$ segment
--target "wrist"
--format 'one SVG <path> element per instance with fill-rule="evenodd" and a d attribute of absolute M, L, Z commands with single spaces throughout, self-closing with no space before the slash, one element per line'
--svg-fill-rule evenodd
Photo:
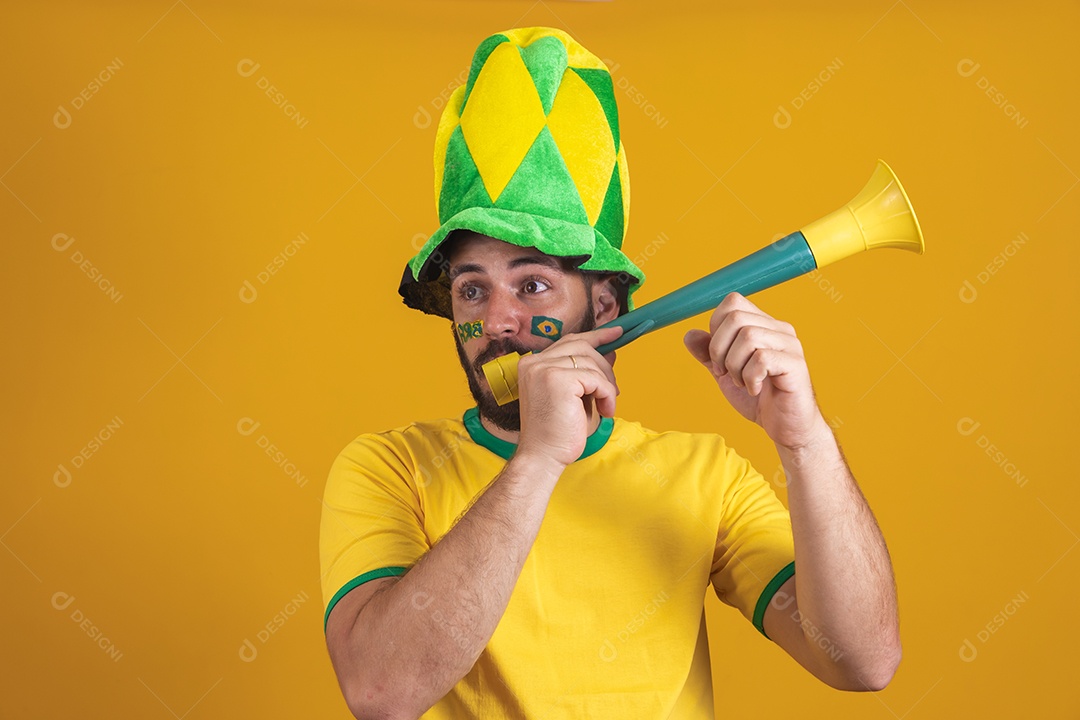
<path fill-rule="evenodd" d="M 823 417 L 819 414 L 813 429 L 807 433 L 804 439 L 795 445 L 789 446 L 775 443 L 777 451 L 784 468 L 801 469 L 829 462 L 834 456 L 839 454 L 838 446 L 834 433 Z"/>
<path fill-rule="evenodd" d="M 515 475 L 526 479 L 529 484 L 553 488 L 566 467 L 564 463 L 542 452 L 532 450 L 519 445 L 507 463 L 507 468 Z"/>

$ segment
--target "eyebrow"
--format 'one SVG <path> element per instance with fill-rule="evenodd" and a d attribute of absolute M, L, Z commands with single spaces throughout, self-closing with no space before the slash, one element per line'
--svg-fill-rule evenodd
<path fill-rule="evenodd" d="M 546 255 L 531 255 L 514 258 L 508 264 L 508 269 L 513 269 L 527 265 L 541 265 L 546 266 L 561 272 L 564 269 L 556 258 Z M 451 267 L 447 274 L 450 280 L 452 281 L 464 273 L 475 272 L 482 274 L 486 274 L 485 268 L 477 263 L 466 263 Z"/>

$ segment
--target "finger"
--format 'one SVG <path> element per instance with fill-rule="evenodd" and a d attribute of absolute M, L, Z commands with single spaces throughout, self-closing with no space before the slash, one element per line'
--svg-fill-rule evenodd
<path fill-rule="evenodd" d="M 615 350 L 602 356 L 594 351 L 601 345 L 610 343 L 622 335 L 624 330 L 620 325 L 603 328 L 597 328 L 593 330 L 581 333 L 568 333 L 543 351 L 545 355 L 551 352 L 552 356 L 563 354 L 585 355 L 596 358 L 602 358 L 603 362 L 598 361 L 597 366 L 602 367 L 606 366 L 609 379 L 614 382 L 614 373 L 610 370 L 615 361 Z M 586 343 L 587 349 L 578 346 L 574 349 L 568 349 L 571 343 L 582 342 Z"/>
<path fill-rule="evenodd" d="M 614 417 L 616 406 L 616 398 L 619 393 L 618 387 L 604 378 L 596 384 L 596 388 L 588 395 L 593 398 L 598 412 L 605 417 Z"/>
<path fill-rule="evenodd" d="M 752 396 L 758 396 L 763 388 L 765 382 L 768 378 L 774 387 L 782 391 L 793 392 L 797 390 L 798 386 L 796 381 L 797 373 L 803 372 L 804 364 L 801 358 L 782 351 L 765 348 L 757 350 L 749 361 L 743 373 L 746 384 L 746 390 Z"/>
<path fill-rule="evenodd" d="M 776 320 L 738 292 L 732 292 L 727 295 L 710 316 L 710 332 L 714 333 L 726 316 L 733 312 L 738 311 L 770 320 Z"/>
<path fill-rule="evenodd" d="M 577 340 L 581 340 L 587 343 L 594 348 L 612 341 L 622 335 L 624 331 L 621 326 L 613 326 L 609 327 L 603 327 L 580 333 L 567 333 L 549 347 L 554 347 L 560 344 Z"/>
<path fill-rule="evenodd" d="M 582 398 L 590 397 L 595 401 L 598 411 L 604 416 L 613 417 L 615 410 L 615 399 L 618 394 L 617 387 L 606 379 L 603 373 L 595 369 L 580 368 L 555 368 L 554 370 L 560 377 L 559 379 L 567 385 L 575 388 L 575 394 Z"/>
<path fill-rule="evenodd" d="M 709 333 L 700 329 L 692 329 L 685 334 L 683 340 L 684 344 L 695 359 L 712 371 L 713 370 L 710 352 L 710 345 L 711 337 Z"/>
<path fill-rule="evenodd" d="M 726 354 L 724 361 L 724 368 L 738 384 L 746 385 L 745 367 L 758 349 L 767 349 L 781 351 L 798 357 L 802 357 L 802 347 L 797 337 L 772 329 L 754 325 L 747 325 L 740 329 Z"/>
<path fill-rule="evenodd" d="M 570 360 L 564 359 L 572 355 L 579 368 L 590 368 L 602 373 L 610 383 L 616 384 L 616 380 L 611 363 L 604 356 L 599 354 L 594 346 L 579 338 L 575 338 L 565 342 L 561 341 L 557 348 L 554 344 L 540 354 L 541 358 L 546 358 L 559 367 L 573 366 Z M 613 356 L 614 352 L 608 354 Z"/>
<path fill-rule="evenodd" d="M 612 368 L 610 364 L 604 357 L 593 351 L 594 356 L 575 356 L 577 363 L 577 369 L 598 374 L 609 384 L 614 388 L 616 395 L 620 394 L 620 390 Z"/>
<path fill-rule="evenodd" d="M 756 326 L 789 334 L 794 337 L 794 329 L 790 324 L 767 316 L 742 310 L 733 310 L 726 315 L 719 326 L 713 332 L 713 337 L 710 348 L 713 361 L 716 365 L 718 374 L 723 376 L 728 370 L 726 359 L 727 354 L 740 331 L 745 327 Z"/>
<path fill-rule="evenodd" d="M 611 418 L 615 416 L 616 403 L 614 398 L 604 398 L 597 401 L 596 404 L 597 409 L 601 416 Z"/>
<path fill-rule="evenodd" d="M 591 396 L 584 396 L 582 399 L 582 403 L 586 414 L 586 418 L 590 418 L 593 412 L 594 402 Z"/>

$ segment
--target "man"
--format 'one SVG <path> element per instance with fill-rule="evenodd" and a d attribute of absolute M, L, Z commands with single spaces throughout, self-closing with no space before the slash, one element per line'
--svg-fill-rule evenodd
<path fill-rule="evenodd" d="M 733 293 L 712 314 L 708 330 L 691 330 L 683 339 L 689 351 L 711 373 L 724 397 L 773 439 L 789 479 L 790 515 L 761 476 L 718 435 L 652 431 L 616 416 L 614 357 L 596 351 L 623 331 L 601 326 L 633 308 L 632 295 L 645 278 L 621 251 L 629 207 L 628 175 L 610 79 L 602 62 L 559 30 L 528 28 L 499 33 L 479 45 L 467 84 L 452 95 L 436 138 L 436 196 L 442 225 L 407 266 L 399 289 L 407 305 L 451 320 L 460 358 L 477 405 L 460 417 L 361 435 L 338 455 L 327 482 L 321 540 L 327 644 L 345 699 L 356 717 L 712 717 L 713 701 L 703 603 L 708 587 L 829 686 L 850 690 L 880 690 L 890 681 L 901 658 L 894 581 L 884 540 L 815 401 L 806 362 L 794 330 Z M 498 406 L 480 368 L 494 356 L 534 350 L 519 362 L 519 401 Z"/>

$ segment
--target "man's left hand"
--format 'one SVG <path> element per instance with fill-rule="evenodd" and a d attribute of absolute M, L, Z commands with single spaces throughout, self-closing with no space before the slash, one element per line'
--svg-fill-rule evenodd
<path fill-rule="evenodd" d="M 709 332 L 697 329 L 691 330 L 684 336 L 684 342 L 691 354 L 710 371 L 727 400 L 746 418 L 760 425 L 776 445 L 797 451 L 811 443 L 826 423 L 817 405 L 802 347 L 792 325 L 769 316 L 739 293 L 730 293 L 712 313 Z"/>

